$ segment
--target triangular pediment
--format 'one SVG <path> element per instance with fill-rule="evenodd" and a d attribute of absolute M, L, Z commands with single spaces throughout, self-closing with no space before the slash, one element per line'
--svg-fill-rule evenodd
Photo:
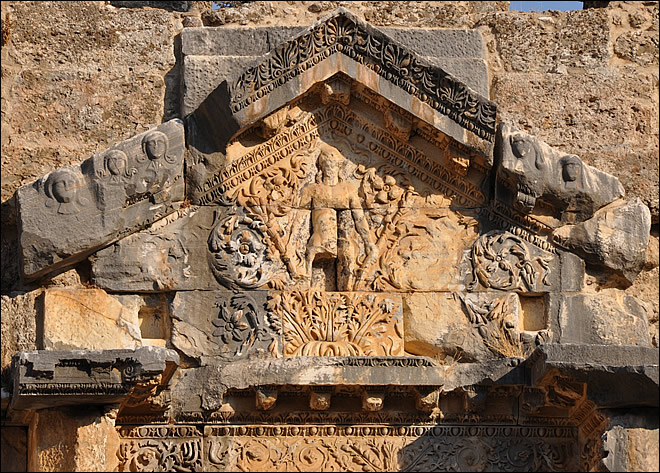
<path fill-rule="evenodd" d="M 491 155 L 495 135 L 496 105 L 470 88 L 440 67 L 434 66 L 382 32 L 364 22 L 343 8 L 339 9 L 292 39 L 278 46 L 243 70 L 231 76 L 214 91 L 187 120 L 196 123 L 197 128 L 207 130 L 205 136 L 194 145 L 208 152 L 222 151 L 234 134 L 267 116 L 304 93 L 317 83 L 324 81 L 338 73 L 342 73 L 458 141 L 481 150 L 484 154 Z"/>

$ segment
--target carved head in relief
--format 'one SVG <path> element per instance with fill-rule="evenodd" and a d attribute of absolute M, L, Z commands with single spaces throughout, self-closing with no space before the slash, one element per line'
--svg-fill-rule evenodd
<path fill-rule="evenodd" d="M 544 184 L 544 173 L 547 166 L 542 152 L 530 137 L 523 134 L 515 134 L 510 137 L 510 144 L 511 154 L 504 153 L 502 165 L 502 173 L 517 192 L 512 205 L 519 211 L 527 213 L 532 211 L 536 203 L 536 199 L 543 194 Z"/>
<path fill-rule="evenodd" d="M 319 173 L 321 174 L 321 183 L 328 185 L 336 185 L 339 181 L 339 173 L 341 165 L 344 159 L 338 150 L 332 146 L 325 143 L 321 143 L 320 148 L 320 152 L 318 160 Z"/>
<path fill-rule="evenodd" d="M 581 171 L 582 165 L 582 161 L 577 156 L 573 155 L 567 155 L 561 158 L 560 163 L 562 171 L 562 178 L 565 183 L 569 183 L 578 181 Z"/>
<path fill-rule="evenodd" d="M 61 214 L 72 214 L 80 211 L 76 205 L 76 197 L 77 191 L 80 186 L 78 178 L 70 171 L 66 169 L 62 169 L 52 173 L 46 181 L 44 190 L 46 195 L 51 199 L 46 202 L 46 207 L 54 207 L 57 203 L 58 207 L 57 213 Z"/>
<path fill-rule="evenodd" d="M 152 161 L 159 160 L 165 156 L 169 145 L 169 141 L 166 135 L 160 131 L 154 130 L 146 134 L 142 141 L 142 149 L 145 155 Z"/>
<path fill-rule="evenodd" d="M 112 150 L 105 154 L 104 163 L 105 167 L 109 173 L 113 176 L 118 176 L 126 171 L 127 163 L 127 157 L 125 153 L 119 150 Z"/>

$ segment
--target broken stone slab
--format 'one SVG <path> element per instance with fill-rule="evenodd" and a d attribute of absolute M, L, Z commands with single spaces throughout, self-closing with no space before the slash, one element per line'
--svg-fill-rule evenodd
<path fill-rule="evenodd" d="M 282 348 L 280 326 L 266 309 L 267 291 L 244 291 L 240 293 L 229 291 L 182 291 L 177 293 L 171 305 L 172 329 L 171 343 L 176 348 L 189 357 L 206 362 L 215 358 L 223 360 L 236 360 L 253 357 L 281 356 Z"/>
<path fill-rule="evenodd" d="M 542 384 L 545 379 L 558 375 L 570 378 L 572 382 L 584 382 L 587 386 L 587 398 L 601 407 L 631 407 L 636 406 L 659 407 L 659 373 L 658 368 L 659 358 L 658 349 L 638 346 L 621 346 L 586 344 L 546 344 L 537 348 L 524 364 L 529 371 L 531 385 Z"/>
<path fill-rule="evenodd" d="M 12 364 L 13 387 L 10 409 L 39 409 L 69 405 L 94 404 L 111 404 L 120 403 L 132 394 L 133 389 L 144 383 L 156 382 L 157 385 L 166 386 L 179 363 L 179 356 L 176 351 L 160 347 L 140 347 L 134 350 L 72 350 L 68 351 L 44 350 L 21 352 L 13 357 Z"/>
<path fill-rule="evenodd" d="M 515 292 L 446 293 L 426 293 L 405 294 L 404 299 L 404 340 L 406 352 L 443 359 L 448 362 L 453 359 L 459 359 L 463 362 L 477 362 L 512 356 L 523 356 L 524 352 L 520 335 L 523 329 L 519 297 Z"/>
<path fill-rule="evenodd" d="M 182 412 L 219 409 L 223 404 L 226 391 L 258 388 L 262 386 L 281 386 L 320 389 L 333 389 L 337 386 L 361 388 L 416 387 L 422 392 L 439 389 L 448 392 L 461 387 L 482 384 L 522 384 L 526 383 L 523 370 L 519 369 L 521 358 L 493 360 L 480 363 L 459 363 L 452 365 L 440 365 L 425 356 L 363 357 L 308 356 L 304 357 L 260 358 L 238 360 L 231 362 L 216 362 L 200 367 L 185 370 L 185 374 L 172 389 L 172 395 L 185 400 L 176 408 Z"/>
<path fill-rule="evenodd" d="M 555 230 L 553 234 L 554 241 L 590 262 L 603 266 L 623 277 L 629 284 L 633 283 L 636 277 L 644 267 L 649 239 L 651 223 L 650 210 L 638 197 L 627 201 L 619 200 L 597 211 L 589 220 L 573 225 L 566 225 Z"/>
<path fill-rule="evenodd" d="M 617 178 L 584 163 L 579 157 L 560 152 L 535 137 L 517 129 L 507 122 L 501 122 L 498 127 L 496 140 L 497 184 L 497 199 L 511 205 L 520 212 L 533 215 L 548 225 L 555 227 L 565 223 L 577 223 L 588 219 L 600 208 L 624 196 L 626 192 Z M 562 216 L 557 218 L 552 215 Z"/>
<path fill-rule="evenodd" d="M 184 160 L 184 138 L 183 125 L 180 120 L 172 120 L 99 153 L 81 163 L 56 170 L 33 182 L 20 187 L 17 192 L 19 219 L 19 241 L 22 258 L 22 272 L 25 280 L 34 280 L 48 273 L 79 261 L 115 240 L 137 231 L 174 211 L 184 196 L 183 166 Z"/>
<path fill-rule="evenodd" d="M 134 349 L 142 345 L 141 335 L 139 326 L 138 313 L 126 307 L 119 301 L 101 289 L 45 289 L 43 296 L 43 302 L 41 318 L 38 322 L 42 329 L 38 330 L 37 347 L 48 350 L 74 350 Z"/>
<path fill-rule="evenodd" d="M 605 345 L 623 345 L 652 347 L 648 324 L 648 312 L 644 304 L 633 296 L 618 294 L 609 295 L 603 292 L 596 294 L 575 294 L 571 295 L 555 294 L 550 296 L 550 313 L 555 314 L 550 316 L 551 324 L 551 329 L 555 334 L 557 343 L 581 343 Z"/>

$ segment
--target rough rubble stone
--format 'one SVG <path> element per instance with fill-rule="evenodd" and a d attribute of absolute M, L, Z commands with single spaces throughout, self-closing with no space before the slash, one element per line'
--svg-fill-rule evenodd
<path fill-rule="evenodd" d="M 172 212 L 176 201 L 183 200 L 184 191 L 183 172 L 184 137 L 181 120 L 173 120 L 95 155 L 81 164 L 61 168 L 18 190 L 19 238 L 23 261 L 23 275 L 26 280 L 34 279 L 63 266 L 79 261 L 92 252 L 123 236 L 130 234 Z"/>
<path fill-rule="evenodd" d="M 552 237 L 563 246 L 589 261 L 602 265 L 624 277 L 631 285 L 646 263 L 646 250 L 648 245 L 651 223 L 650 210 L 637 198 L 627 201 L 617 201 L 597 211 L 591 219 L 574 225 L 566 225 L 555 230 Z"/>

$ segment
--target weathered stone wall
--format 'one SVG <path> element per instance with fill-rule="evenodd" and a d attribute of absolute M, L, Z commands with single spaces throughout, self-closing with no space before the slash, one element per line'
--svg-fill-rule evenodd
<path fill-rule="evenodd" d="M 586 163 L 619 177 L 629 198 L 638 196 L 650 208 L 653 223 L 645 268 L 631 287 L 623 288 L 590 269 L 585 291 L 619 297 L 632 294 L 646 303 L 656 347 L 658 338 L 658 2 L 611 2 L 607 8 L 565 12 L 522 13 L 508 10 L 508 2 L 253 2 L 212 12 L 210 2 L 149 2 L 155 7 L 177 3 L 176 8 L 121 8 L 135 2 L 2 2 L 2 386 L 6 389 L 6 370 L 14 352 L 38 348 L 39 321 L 49 286 L 62 286 L 111 299 L 97 289 L 85 289 L 88 268 L 82 265 L 51 280 L 26 286 L 19 277 L 14 193 L 19 186 L 60 167 L 77 162 L 178 115 L 180 108 L 180 51 L 178 35 L 185 26 L 249 26 L 308 25 L 342 5 L 376 26 L 404 26 L 430 28 L 476 28 L 482 33 L 487 49 L 491 99 L 498 104 L 500 116 L 563 152 L 579 155 Z M 626 443 L 636 437 L 626 434 Z"/>
<path fill-rule="evenodd" d="M 483 35 L 487 49 L 491 97 L 499 106 L 500 116 L 564 152 L 577 154 L 588 164 L 619 177 L 629 197 L 639 197 L 650 207 L 653 225 L 646 268 L 627 292 L 646 301 L 657 333 L 658 304 L 658 2 L 611 2 L 607 8 L 560 12 L 525 13 L 508 10 L 508 2 L 254 2 L 213 11 L 210 2 L 171 2 L 172 8 L 119 8 L 126 2 L 53 2 L 2 2 L 2 294 L 30 289 L 19 282 L 13 193 L 21 185 L 62 166 L 78 162 L 103 149 L 178 115 L 180 88 L 178 35 L 185 26 L 231 26 L 308 25 L 338 6 L 345 6 L 376 26 L 404 26 L 434 28 L 477 28 Z M 595 275 L 589 285 L 596 292 L 605 284 Z"/>

